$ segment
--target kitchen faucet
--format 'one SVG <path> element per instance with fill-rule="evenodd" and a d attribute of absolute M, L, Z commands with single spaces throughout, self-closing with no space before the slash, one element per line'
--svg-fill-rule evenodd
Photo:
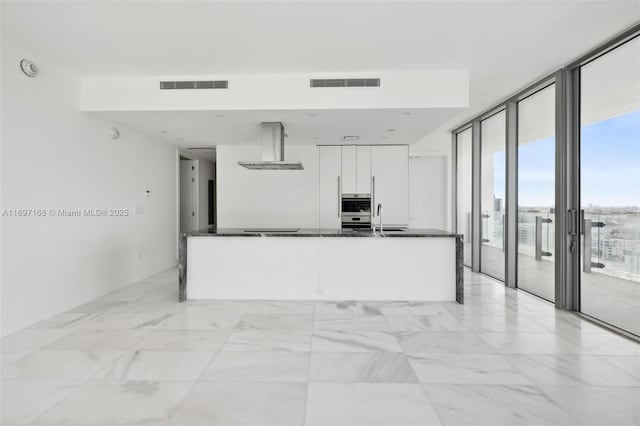
<path fill-rule="evenodd" d="M 382 220 L 382 203 L 379 203 L 377 206 L 377 215 L 379 218 L 379 229 L 382 234 L 383 229 Z"/>

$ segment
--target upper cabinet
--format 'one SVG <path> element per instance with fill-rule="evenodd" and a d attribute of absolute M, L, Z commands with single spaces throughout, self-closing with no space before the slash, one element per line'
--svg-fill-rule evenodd
<path fill-rule="evenodd" d="M 342 153 L 341 167 L 342 185 L 342 192 L 346 194 L 354 194 L 358 193 L 357 186 L 357 153 L 356 146 L 352 145 L 339 147 Z"/>
<path fill-rule="evenodd" d="M 381 212 L 382 224 L 388 226 L 408 226 L 409 220 L 408 146 L 371 146 L 371 163 L 372 201 L 373 223 L 377 225 L 380 219 L 377 214 L 378 203 L 382 205 Z"/>
<path fill-rule="evenodd" d="M 318 146 L 319 170 L 319 228 L 337 229 L 341 227 L 341 204 L 342 178 L 341 147 L 337 146 Z"/>
<path fill-rule="evenodd" d="M 371 146 L 362 146 L 349 145 L 341 147 L 342 155 L 342 193 L 347 194 L 370 194 L 371 190 Z"/>
<path fill-rule="evenodd" d="M 371 146 L 356 146 L 356 184 L 357 192 L 363 194 L 371 194 Z"/>

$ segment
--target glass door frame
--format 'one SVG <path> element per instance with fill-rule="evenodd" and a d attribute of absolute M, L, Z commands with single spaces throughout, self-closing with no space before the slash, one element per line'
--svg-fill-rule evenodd
<path fill-rule="evenodd" d="M 636 24 L 554 72 L 548 75 L 515 94 L 495 104 L 483 112 L 452 129 L 452 163 L 457 165 L 456 150 L 456 133 L 472 128 L 473 153 L 472 222 L 472 270 L 480 273 L 480 227 L 481 223 L 480 200 L 480 145 L 481 141 L 480 122 L 501 110 L 506 109 L 507 142 L 506 151 L 507 164 L 505 269 L 505 286 L 517 288 L 517 128 L 517 102 L 555 82 L 555 153 L 556 157 L 555 194 L 555 307 L 580 314 L 580 276 L 581 266 L 579 226 L 580 195 L 580 67 L 640 35 L 640 24 Z M 453 166 L 453 190 L 452 219 L 457 215 L 455 202 L 457 198 L 456 171 Z M 622 334 L 638 339 L 621 329 L 588 316 L 584 317 Z M 456 229 L 456 220 L 452 220 L 454 230 Z"/>
<path fill-rule="evenodd" d="M 640 25 L 637 25 L 604 43 L 573 62 L 562 70 L 562 83 L 564 90 L 565 113 L 562 124 L 565 141 L 565 160 L 563 164 L 563 171 L 566 179 L 564 199 L 567 215 L 565 228 L 563 234 L 565 241 L 565 258 L 563 276 L 565 284 L 562 289 L 563 307 L 615 331 L 634 339 L 638 337 L 622 329 L 581 312 L 581 288 L 580 284 L 582 265 L 582 251 L 580 234 L 581 228 L 581 176 L 580 167 L 581 151 L 580 92 L 581 88 L 580 79 L 581 67 L 603 56 L 626 43 L 640 36 Z"/>

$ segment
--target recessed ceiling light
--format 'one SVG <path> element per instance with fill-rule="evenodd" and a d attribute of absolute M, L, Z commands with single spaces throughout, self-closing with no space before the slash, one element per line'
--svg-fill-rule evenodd
<path fill-rule="evenodd" d="M 357 141 L 361 137 L 352 135 L 353 136 L 344 136 L 343 135 L 342 140 L 346 142 L 351 141 Z"/>
<path fill-rule="evenodd" d="M 412 115 L 412 113 L 408 111 L 405 111 L 400 114 L 406 116 Z"/>
<path fill-rule="evenodd" d="M 386 131 L 390 132 L 394 132 L 396 129 L 391 128 L 393 129 L 389 129 Z"/>

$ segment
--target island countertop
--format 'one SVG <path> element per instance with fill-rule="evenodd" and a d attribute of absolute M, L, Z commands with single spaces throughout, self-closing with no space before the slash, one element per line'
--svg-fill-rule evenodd
<path fill-rule="evenodd" d="M 438 229 L 421 229 L 411 228 L 399 230 L 395 227 L 390 230 L 374 231 L 368 228 L 360 229 L 330 229 L 308 228 L 293 228 L 289 229 L 279 228 L 208 228 L 180 234 L 185 237 L 344 237 L 359 238 L 402 237 L 449 238 L 458 238 L 462 235 Z"/>

